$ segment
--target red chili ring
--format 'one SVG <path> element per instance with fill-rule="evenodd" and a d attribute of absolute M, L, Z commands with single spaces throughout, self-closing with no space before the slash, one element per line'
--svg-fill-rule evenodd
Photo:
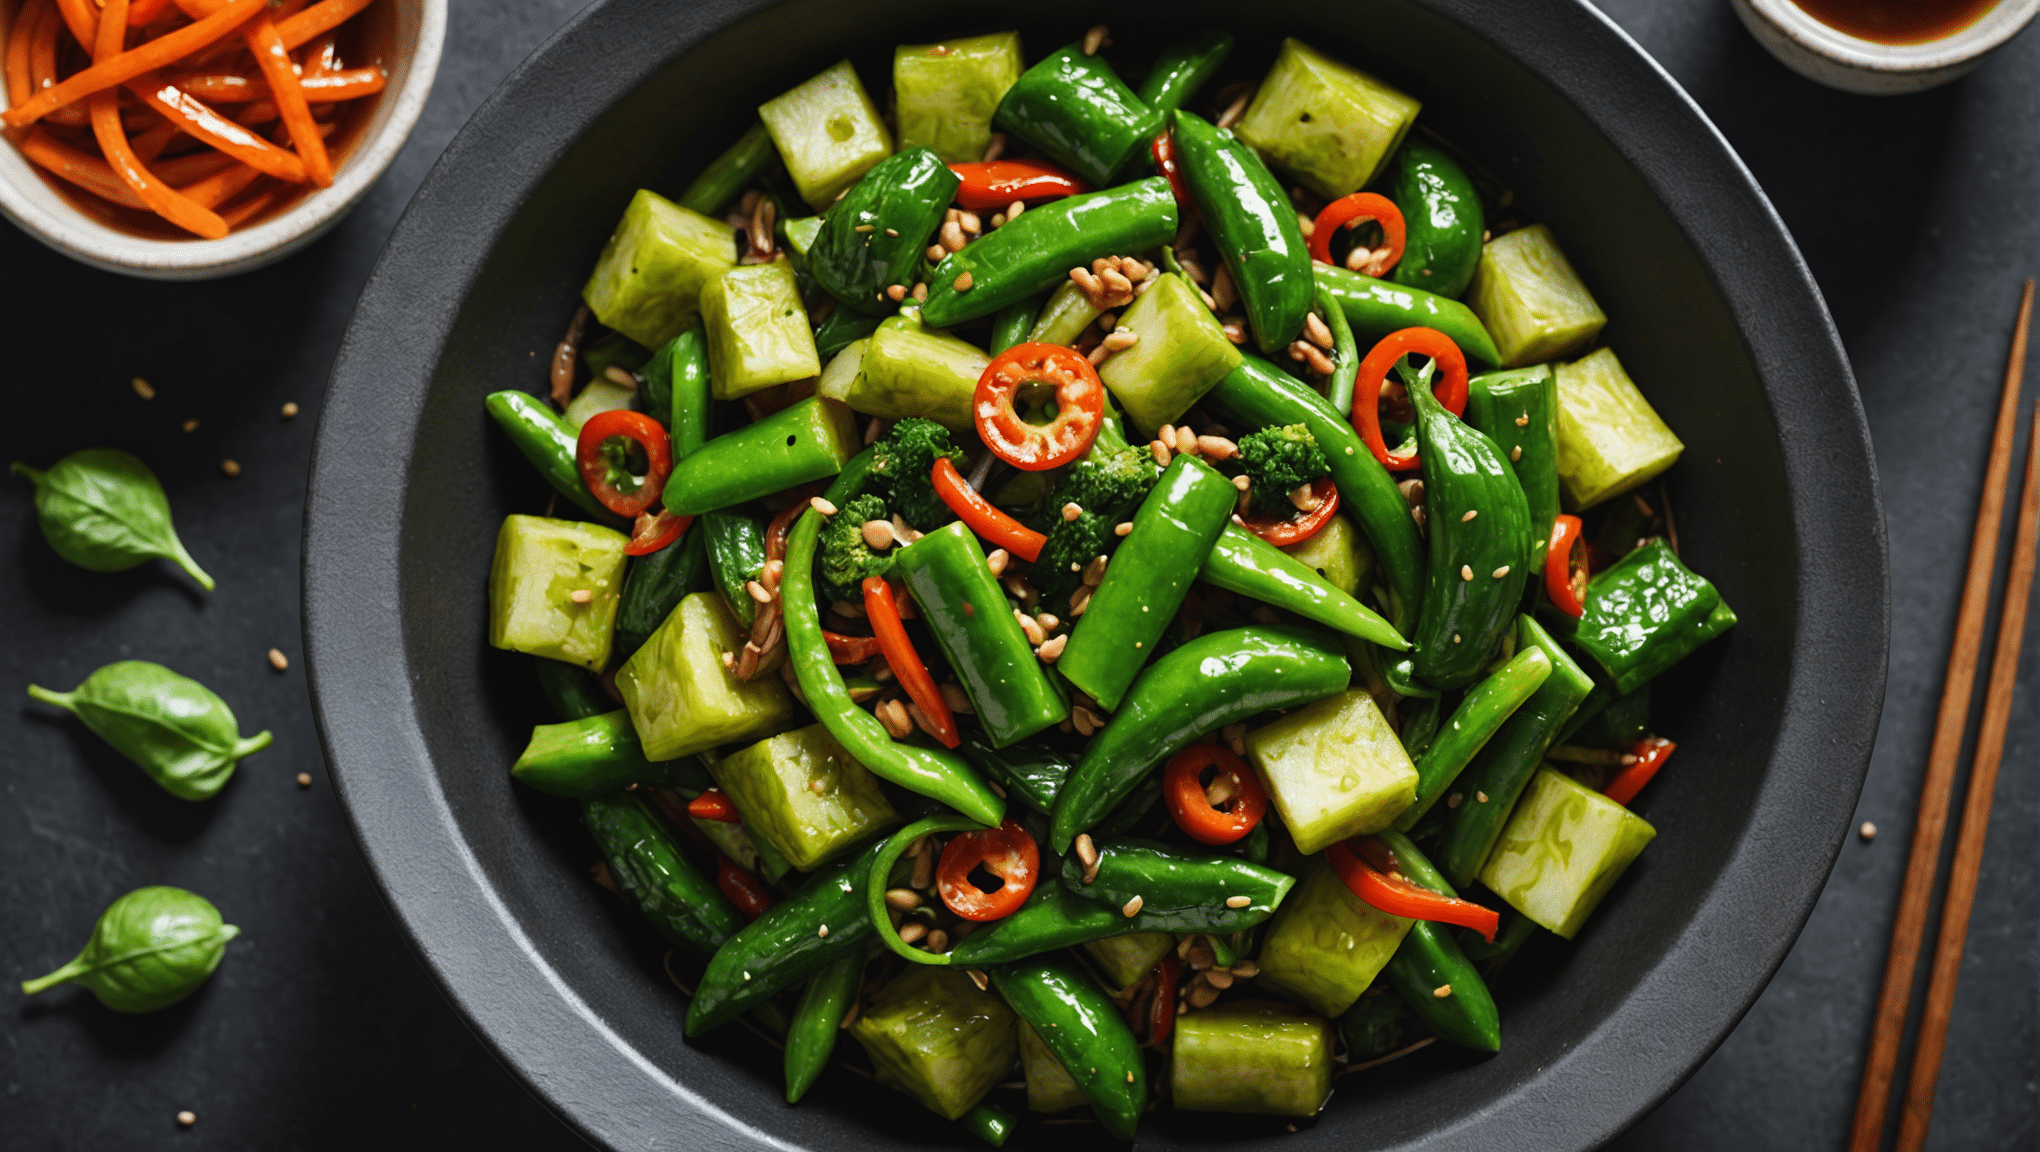
<path fill-rule="evenodd" d="M 1395 331 L 1382 338 L 1361 361 L 1356 380 L 1351 418 L 1354 429 L 1378 461 L 1391 472 L 1415 471 L 1421 463 L 1415 450 L 1406 455 L 1390 454 L 1381 431 L 1379 411 L 1380 394 L 1388 372 L 1402 356 L 1414 353 L 1428 356 L 1439 363 L 1442 378 L 1433 385 L 1433 395 L 1456 417 L 1463 413 L 1468 397 L 1468 370 L 1463 352 L 1450 337 L 1433 328 L 1412 327 Z"/>
<path fill-rule="evenodd" d="M 1257 776 L 1239 757 L 1223 746 L 1212 744 L 1193 744 L 1176 753 L 1166 765 L 1162 792 L 1177 825 L 1192 838 L 1209 846 L 1233 843 L 1249 834 L 1265 815 L 1270 801 Z M 1216 768 L 1220 777 L 1231 781 L 1233 793 L 1221 808 L 1210 804 L 1206 787 L 1200 779 L 1205 767 Z"/>
<path fill-rule="evenodd" d="M 1383 276 L 1399 262 L 1405 252 L 1406 226 L 1403 214 L 1393 202 L 1375 193 L 1359 192 L 1343 197 L 1328 204 L 1317 217 L 1308 244 L 1312 258 L 1319 263 L 1334 264 L 1329 245 L 1335 233 L 1344 226 L 1370 219 L 1378 223 L 1383 231 L 1384 243 L 1379 254 L 1358 272 L 1375 277 Z"/>
<path fill-rule="evenodd" d="M 1336 485 L 1328 475 L 1312 482 L 1312 494 L 1320 501 L 1314 510 L 1278 520 L 1247 514 L 1240 521 L 1245 528 L 1270 543 L 1282 547 L 1298 544 L 1312 537 L 1326 525 L 1338 510 L 1340 498 Z"/>
<path fill-rule="evenodd" d="M 1000 919 L 1018 910 L 1033 890 L 1040 872 L 1039 849 L 1032 837 L 1012 819 L 1005 819 L 999 828 L 965 832 L 953 838 L 944 848 L 937 867 L 937 885 L 944 902 L 957 916 L 980 922 Z M 970 878 L 970 873 L 980 866 L 1004 882 L 993 892 L 982 891 Z"/>
<path fill-rule="evenodd" d="M 663 426 L 650 416 L 627 408 L 596 413 L 583 424 L 577 437 L 576 460 L 584 484 L 600 503 L 619 516 L 634 517 L 649 510 L 659 499 L 672 469 L 669 438 Z M 612 466 L 603 449 L 611 439 L 620 437 L 636 442 L 646 453 L 647 471 L 633 491 L 627 493 L 617 489 L 612 481 Z"/>
<path fill-rule="evenodd" d="M 1083 453 L 1095 439 L 1103 421 L 1104 388 L 1089 360 L 1071 347 L 1041 343 L 1023 343 L 994 358 L 981 375 L 972 401 L 976 428 L 990 449 L 1006 462 L 1026 471 L 1039 471 L 1067 464 Z M 1031 425 L 1023 420 L 1014 407 L 1020 392 L 1033 384 L 1054 387 L 1057 415 L 1046 425 Z"/>

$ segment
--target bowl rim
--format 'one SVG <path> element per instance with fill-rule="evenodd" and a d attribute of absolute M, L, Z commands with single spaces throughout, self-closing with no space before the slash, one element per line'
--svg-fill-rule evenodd
<path fill-rule="evenodd" d="M 385 898 L 442 989 L 496 1056 L 566 1123 L 598 1146 L 656 1147 L 673 1141 L 676 1122 L 711 1126 L 698 1140 L 794 1147 L 713 1102 L 630 1048 L 552 967 L 490 886 L 429 766 L 431 753 L 414 717 L 423 686 L 409 664 L 400 617 L 404 479 L 415 447 L 408 435 L 459 309 L 451 303 L 464 299 L 491 256 L 489 244 L 582 133 L 648 76 L 713 33 L 773 5 L 774 0 L 730 0 L 685 11 L 657 0 L 598 0 L 566 23 L 500 86 L 450 144 L 398 223 L 364 290 L 335 364 L 312 458 L 304 531 L 301 599 L 314 717 L 347 815 Z M 1682 229 L 1730 308 L 1773 412 L 1795 447 L 1783 457 L 1797 556 L 1805 572 L 1793 609 L 1798 631 L 1777 744 L 1744 832 L 1659 962 L 1571 1049 L 1497 1102 L 1421 1137 L 1423 1147 L 1484 1148 L 1535 1130 L 1541 1147 L 1594 1148 L 1615 1138 L 1692 1074 L 1743 1016 L 1783 961 L 1813 908 L 1850 827 L 1881 711 L 1891 614 L 1885 524 L 1867 423 L 1839 337 L 1809 271 L 1775 210 L 1728 142 L 1670 76 L 1605 15 L 1581 0 L 1494 6 L 1482 0 L 1389 0 L 1425 9 L 1468 28 L 1541 79 L 1606 136 Z M 480 197 L 452 175 L 480 164 L 492 173 Z M 1799 821 L 1808 810 L 1834 817 L 1823 838 Z M 430 242 L 450 231 L 465 238 L 454 250 Z M 574 91 L 572 108 L 552 96 Z"/>
<path fill-rule="evenodd" d="M 1947 36 L 1915 44 L 1887 44 L 1856 37 L 1824 23 L 1791 0 L 1743 0 L 1749 9 L 1787 39 L 1806 51 L 1850 69 L 1886 75 L 1909 75 L 1951 68 L 1981 59 L 2015 36 L 2040 13 L 2040 0 L 2001 0 L 1968 25 Z"/>
<path fill-rule="evenodd" d="M 346 158 L 330 187 L 315 192 L 275 217 L 217 240 L 159 240 L 130 235 L 89 219 L 67 205 L 53 211 L 0 175 L 0 214 L 41 243 L 87 265 L 107 271 L 156 280 L 194 280 L 229 276 L 263 267 L 306 246 L 339 222 L 369 191 L 393 163 L 424 111 L 441 60 L 447 21 L 447 0 L 412 0 L 419 13 L 418 37 L 410 52 L 401 86 L 384 94 L 390 109 L 382 125 Z M 28 163 L 8 144 L 9 157 L 27 169 Z M 4 90 L 0 90 L 0 109 L 9 105 Z M 21 5 L 10 5 L 8 24 Z"/>

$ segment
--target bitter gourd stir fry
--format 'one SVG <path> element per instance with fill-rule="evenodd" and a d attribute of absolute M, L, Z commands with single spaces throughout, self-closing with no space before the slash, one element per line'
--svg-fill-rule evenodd
<path fill-rule="evenodd" d="M 889 119 L 847 60 L 758 106 L 758 120 L 676 198 L 638 190 L 597 262 L 553 367 L 551 395 L 491 394 L 487 410 L 558 492 L 545 513 L 504 520 L 491 573 L 491 644 L 533 656 L 558 722 L 539 725 L 511 772 L 525 786 L 578 801 L 603 861 L 596 878 L 650 918 L 691 987 L 690 1036 L 744 1019 L 784 1044 L 789 1101 L 839 1058 L 998 1144 L 1011 1126 L 1016 1063 L 1033 1113 L 1083 1108 L 1121 1140 L 1150 1107 L 1310 1117 L 1328 1101 L 1334 1074 L 1431 1041 L 1495 1052 L 1503 1033 L 1485 978 L 1540 932 L 1572 939 L 1656 831 L 1629 807 L 1674 749 L 1650 728 L 1651 681 L 1736 621 L 1714 586 L 1683 564 L 1661 476 L 1683 448 L 1599 338 L 1606 318 L 1548 228 L 1528 221 L 1488 174 L 1420 123 L 1417 99 L 1295 38 L 1247 74 L 1220 30 L 1168 47 L 1130 88 L 1099 29 L 1029 65 L 1012 32 L 897 48 Z"/>

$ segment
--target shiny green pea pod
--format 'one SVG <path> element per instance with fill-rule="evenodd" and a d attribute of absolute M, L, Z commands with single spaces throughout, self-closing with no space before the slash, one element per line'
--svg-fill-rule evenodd
<path fill-rule="evenodd" d="M 1017 344 L 1025 343 L 1039 316 L 1043 300 L 1038 297 L 1029 297 L 1017 301 L 998 312 L 994 320 L 988 351 L 994 358 Z"/>
<path fill-rule="evenodd" d="M 837 475 L 860 447 L 860 436 L 848 407 L 818 395 L 708 441 L 699 451 L 676 463 L 663 494 L 667 510 L 679 515 L 695 515 L 744 503 L 805 483 Z"/>
<path fill-rule="evenodd" d="M 672 456 L 677 462 L 698 451 L 709 439 L 712 395 L 706 337 L 698 324 L 676 337 L 660 350 L 647 368 L 647 404 L 650 411 L 664 419 L 669 429 Z M 667 401 L 663 406 L 653 403 L 650 391 L 655 385 L 663 391 Z"/>
<path fill-rule="evenodd" d="M 1452 339 L 1472 363 L 1492 367 L 1501 363 L 1491 335 L 1469 307 L 1451 298 L 1428 291 L 1373 278 L 1330 265 L 1316 264 L 1313 269 L 1318 284 L 1326 288 L 1338 302 L 1358 339 L 1371 341 L 1408 326 L 1436 328 Z"/>
<path fill-rule="evenodd" d="M 1297 614 L 1339 631 L 1400 652 L 1410 647 L 1387 620 L 1329 582 L 1314 569 L 1238 525 L 1228 522 L 1197 573 L 1204 582 Z"/>
<path fill-rule="evenodd" d="M 1385 174 L 1389 197 L 1401 211 L 1405 222 L 1405 252 L 1388 277 L 1396 283 L 1457 299 L 1473 278 L 1481 253 L 1485 226 L 1480 197 L 1471 179 L 1455 159 L 1436 146 L 1416 137 L 1407 137 L 1391 159 Z"/>
<path fill-rule="evenodd" d="M 1384 969 L 1391 985 L 1413 1012 L 1441 1038 L 1452 1044 L 1480 1051 L 1498 1052 L 1501 1044 L 1499 1013 L 1487 985 L 1452 935 L 1448 925 L 1418 919 Z M 1403 833 L 1389 831 L 1378 834 L 1395 856 L 1399 869 L 1410 882 L 1456 898 L 1457 893 Z"/>
<path fill-rule="evenodd" d="M 1207 855 L 1177 850 L 1153 841 L 1122 838 L 1098 844 L 1099 861 L 1087 880 L 1085 864 L 1074 855 L 1064 858 L 1060 880 L 1066 889 L 1123 914 L 1131 907 L 1150 931 L 1231 933 L 1254 927 L 1271 916 L 1294 885 L 1295 877 L 1232 855 Z M 1245 904 L 1232 903 L 1245 896 Z"/>
<path fill-rule="evenodd" d="M 990 922 L 955 944 L 943 962 L 965 967 L 985 969 L 1097 940 L 1132 933 L 1162 931 L 1159 921 L 1142 912 L 1128 918 L 1121 907 L 1113 907 L 1081 897 L 1060 884 L 1044 877 L 1019 911 L 998 921 Z M 1227 933 L 1240 921 L 1235 911 L 1216 901 L 1206 907 L 1207 914 L 1182 931 Z M 1191 918 L 1183 909 L 1166 913 L 1173 921 L 1184 922 Z M 1253 918 L 1257 923 L 1267 917 L 1258 914 Z"/>
<path fill-rule="evenodd" d="M 586 670 L 578 666 L 542 657 L 534 657 L 537 676 L 541 690 L 554 714 L 564 721 L 579 720 L 613 711 L 617 704 L 604 694 L 595 680 Z"/>
<path fill-rule="evenodd" d="M 809 980 L 786 1032 L 784 1059 L 787 1103 L 798 1103 L 826 1066 L 834 1050 L 846 1014 L 858 995 L 867 961 L 863 950 L 832 962 Z"/>
<path fill-rule="evenodd" d="M 760 577 L 767 561 L 763 522 L 756 517 L 734 509 L 706 512 L 698 518 L 698 529 L 704 540 L 707 563 L 713 582 L 744 628 L 749 630 L 755 618 L 756 602 L 747 592 L 747 582 Z"/>
<path fill-rule="evenodd" d="M 1183 178 L 1238 290 L 1250 328 L 1261 351 L 1272 356 L 1283 350 L 1300 335 L 1316 294 L 1312 261 L 1294 208 L 1282 186 L 1250 147 L 1195 115 L 1179 109 L 1172 113 L 1175 152 Z"/>
<path fill-rule="evenodd" d="M 646 556 L 632 558 L 625 587 L 618 606 L 613 657 L 619 663 L 634 654 L 648 640 L 685 596 L 708 587 L 710 567 L 702 529 L 691 525 L 681 540 Z"/>
<path fill-rule="evenodd" d="M 680 787 L 701 791 L 713 783 L 692 757 L 662 762 L 647 761 L 627 711 L 618 709 L 602 714 L 556 724 L 535 726 L 529 743 L 511 769 L 512 776 L 521 783 L 548 794 L 582 799 L 598 797 L 635 785 Z"/>
<path fill-rule="evenodd" d="M 1072 770 L 1069 760 L 1055 749 L 1036 743 L 1019 743 L 997 749 L 967 734 L 963 739 L 962 750 L 971 763 L 987 776 L 1000 782 L 1011 798 L 1019 800 L 1026 807 L 1045 815 L 1051 812 L 1056 798 Z"/>
<path fill-rule="evenodd" d="M 601 505 L 589 491 L 580 475 L 577 459 L 577 432 L 538 398 L 515 389 L 490 393 L 485 400 L 485 409 L 520 452 L 558 492 L 599 522 L 608 525 L 621 524 L 621 520 Z"/>
<path fill-rule="evenodd" d="M 668 826 L 638 797 L 625 791 L 582 800 L 583 820 L 602 852 L 614 882 L 667 940 L 701 956 L 714 955 L 744 927 L 743 918 L 710 878 L 705 877 L 688 862 Z"/>
<path fill-rule="evenodd" d="M 993 125 L 1042 151 L 1097 189 L 1113 184 L 1115 174 L 1131 169 L 1161 125 L 1163 114 L 1140 101 L 1103 56 L 1085 54 L 1081 44 L 1071 44 L 1055 51 L 1023 73 L 1002 97 L 993 119 Z"/>
<path fill-rule="evenodd" d="M 1444 725 L 1436 724 L 1436 701 L 1431 702 L 1434 734 L 1422 754 L 1413 753 L 1420 781 L 1414 799 L 1392 825 L 1405 833 L 1416 825 L 1502 727 L 1551 677 L 1556 662 L 1547 650 L 1533 644 L 1520 651 L 1502 667 L 1469 690 Z"/>
<path fill-rule="evenodd" d="M 1548 542 L 1556 516 L 1561 512 L 1557 433 L 1558 407 L 1556 376 L 1549 364 L 1483 374 L 1470 380 L 1464 420 L 1487 436 L 1506 456 L 1526 498 L 1530 516 L 1525 562 L 1541 572 L 1542 548 Z"/>
<path fill-rule="evenodd" d="M 1147 1100 L 1146 1068 L 1140 1044 L 1112 999 L 1083 968 L 1066 956 L 1039 957 L 993 969 L 989 974 L 993 987 L 1035 1032 L 1076 1083 L 1106 1132 L 1118 1140 L 1131 1141 Z"/>
<path fill-rule="evenodd" d="M 738 140 L 698 175 L 676 202 L 682 206 L 709 217 L 719 217 L 724 209 L 748 185 L 763 175 L 778 158 L 775 146 L 762 122 L 754 122 Z"/>
<path fill-rule="evenodd" d="M 847 308 L 873 316 L 897 312 L 897 304 L 885 294 L 889 285 L 912 285 L 925 250 L 942 221 L 961 179 L 931 149 L 918 146 L 905 149 L 871 167 L 824 215 L 823 224 L 806 258 L 816 282 Z"/>
<path fill-rule="evenodd" d="M 840 352 L 854 342 L 867 338 L 873 334 L 884 317 L 864 314 L 845 308 L 836 308 L 814 329 L 818 357 L 825 365 Z"/>
<path fill-rule="evenodd" d="M 1166 48 L 1143 80 L 1137 96 L 1148 107 L 1166 113 L 1186 105 L 1223 65 L 1234 45 L 1234 35 L 1223 29 L 1210 29 Z"/>
<path fill-rule="evenodd" d="M 991 315 L 1013 303 L 1067 282 L 1070 269 L 1107 255 L 1139 253 L 1168 242 L 1178 229 L 1179 213 L 1167 180 L 1151 177 L 1118 186 L 1053 201 L 1033 209 L 946 257 L 928 277 L 929 295 L 921 310 L 923 324 L 944 329 L 970 319 Z"/>

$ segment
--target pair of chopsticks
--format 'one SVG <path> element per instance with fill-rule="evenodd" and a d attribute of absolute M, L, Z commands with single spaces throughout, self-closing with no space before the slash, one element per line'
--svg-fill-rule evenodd
<path fill-rule="evenodd" d="M 1974 687 L 1997 552 L 2034 299 L 2034 282 L 2025 283 L 2008 361 L 1935 732 L 1931 748 L 1850 1141 L 1850 1152 L 1878 1152 L 1921 949 Z M 1896 1152 L 1919 1152 L 1927 1137 L 2012 702 L 2040 531 L 2040 405 L 2036 403 L 2010 564 L 1984 707 L 1897 1138 Z"/>

